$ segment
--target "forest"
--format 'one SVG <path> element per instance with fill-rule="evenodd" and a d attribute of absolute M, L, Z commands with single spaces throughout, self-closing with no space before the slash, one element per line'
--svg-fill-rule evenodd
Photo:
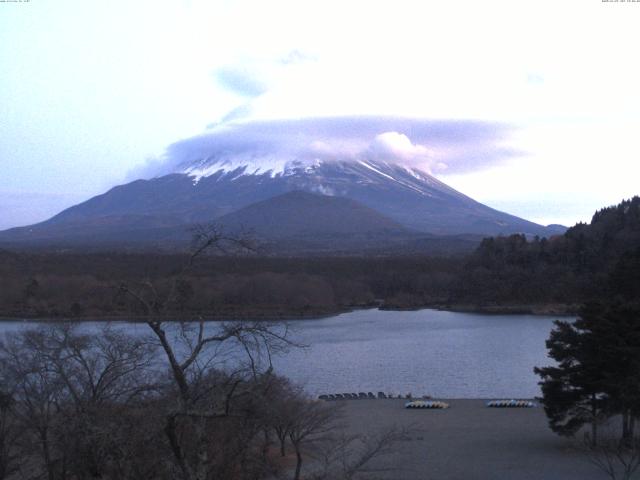
<path fill-rule="evenodd" d="M 634 198 L 596 212 L 590 224 L 579 223 L 562 235 L 546 238 L 527 238 L 523 235 L 485 238 L 471 255 L 418 255 L 290 257 L 257 255 L 250 252 L 201 256 L 188 272 L 181 270 L 189 258 L 188 254 L 58 251 L 0 251 L 0 318 L 143 318 L 140 305 L 120 293 L 120 284 L 135 285 L 163 292 L 175 284 L 176 294 L 168 312 L 176 318 L 300 318 L 326 315 L 348 310 L 375 306 L 388 309 L 408 309 L 429 307 L 497 312 L 575 313 L 584 302 L 612 294 L 610 275 L 632 275 L 640 269 L 640 197 Z"/>
<path fill-rule="evenodd" d="M 489 304 L 558 304 L 575 305 L 618 294 L 618 286 L 611 283 L 610 278 L 636 274 L 639 270 L 640 244 L 640 196 L 603 209 L 595 213 L 590 224 L 580 223 L 569 229 L 560 237 L 527 239 L 521 235 L 484 239 L 478 248 L 467 260 L 451 293 L 453 298 L 462 303 Z"/>
<path fill-rule="evenodd" d="M 176 317 L 189 318 L 198 316 L 240 318 L 271 318 L 316 316 L 375 305 L 414 307 L 446 301 L 450 283 L 463 262 L 460 258 L 418 257 L 374 257 L 296 258 L 241 256 L 209 256 L 200 258 L 188 273 L 180 275 L 177 296 L 171 310 Z M 118 253 L 22 253 L 4 252 L 0 254 L 0 315 L 6 317 L 130 318 L 142 315 L 139 305 L 119 294 L 119 285 L 123 283 L 141 285 L 151 283 L 160 291 L 167 290 L 188 259 L 187 255 L 126 254 Z"/>

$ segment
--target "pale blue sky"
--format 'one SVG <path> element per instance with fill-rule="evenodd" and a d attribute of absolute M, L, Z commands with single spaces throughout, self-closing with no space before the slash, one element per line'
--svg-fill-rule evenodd
<path fill-rule="evenodd" d="M 640 3 L 604 3 L 599 0 L 531 1 L 278 1 L 130 1 L 32 0 L 26 3 L 0 3 L 0 228 L 32 223 L 149 170 L 147 160 L 161 158 L 167 145 L 220 128 L 221 122 L 246 123 L 353 116 L 414 118 L 432 124 L 497 125 L 505 133 L 476 142 L 468 138 L 443 143 L 426 136 L 412 138 L 401 122 L 378 131 L 364 128 L 362 144 L 370 144 L 378 138 L 392 139 L 395 147 L 412 149 L 411 162 L 421 162 L 442 180 L 485 203 L 542 223 L 588 220 L 595 209 L 639 193 L 640 70 L 636 60 L 640 34 Z M 332 133 L 311 141 L 329 143 L 337 137 Z M 495 152 L 508 152 L 497 161 Z"/>

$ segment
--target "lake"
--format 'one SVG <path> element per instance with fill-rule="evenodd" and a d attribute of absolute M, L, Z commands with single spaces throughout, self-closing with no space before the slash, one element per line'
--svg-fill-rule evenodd
<path fill-rule="evenodd" d="M 491 315 L 430 310 L 408 311 L 383 311 L 369 308 L 322 319 L 290 321 L 294 340 L 309 346 L 304 349 L 296 349 L 283 356 L 274 359 L 275 370 L 302 384 L 309 393 L 379 392 L 422 395 L 446 398 L 530 398 L 541 394 L 532 368 L 552 363 L 546 354 L 545 343 L 556 317 L 525 315 Z M 22 329 L 37 323 L 15 321 L 0 322 L 0 333 Z M 138 333 L 147 331 L 143 324 L 118 323 L 119 327 Z M 82 328 L 95 329 L 101 324 L 87 321 Z"/>

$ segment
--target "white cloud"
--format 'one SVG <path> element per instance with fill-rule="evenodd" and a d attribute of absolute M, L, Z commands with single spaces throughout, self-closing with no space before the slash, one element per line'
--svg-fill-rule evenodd
<path fill-rule="evenodd" d="M 220 124 L 199 135 L 171 144 L 161 159 L 148 161 L 145 166 L 132 172 L 128 178 L 151 177 L 183 170 L 202 160 L 212 159 L 230 165 L 251 164 L 264 170 L 267 165 L 277 164 L 282 168 L 288 161 L 351 161 L 373 159 L 422 169 L 429 172 L 445 170 L 458 173 L 498 164 L 521 154 L 505 145 L 514 130 L 506 125 L 486 122 L 457 120 L 444 121 L 391 117 L 358 117 L 330 117 L 284 120 L 275 120 Z"/>
<path fill-rule="evenodd" d="M 434 155 L 426 146 L 412 143 L 410 139 L 404 134 L 393 131 L 389 131 L 377 135 L 369 147 L 369 151 L 373 158 L 380 160 L 393 162 L 402 164 L 406 166 L 418 167 L 431 173 L 434 167 L 439 166 L 434 161 Z M 438 164 L 445 165 L 442 161 Z"/>

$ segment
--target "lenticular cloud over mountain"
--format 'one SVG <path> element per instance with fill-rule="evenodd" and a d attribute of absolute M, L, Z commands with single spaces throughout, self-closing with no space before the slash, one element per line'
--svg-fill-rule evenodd
<path fill-rule="evenodd" d="M 233 232 L 252 228 L 264 243 L 283 252 L 349 252 L 402 250 L 408 252 L 420 250 L 420 242 L 442 235 L 484 236 L 517 233 L 547 236 L 557 231 L 483 205 L 435 178 L 431 173 L 446 170 L 456 172 L 484 167 L 518 154 L 505 146 L 510 130 L 507 126 L 483 122 L 455 121 L 432 121 L 397 118 L 340 117 L 222 124 L 202 134 L 170 145 L 162 159 L 146 166 L 146 172 L 137 172 L 134 180 L 63 211 L 41 224 L 14 229 L 0 234 L 0 242 L 28 242 L 41 245 L 54 244 L 152 245 L 171 248 L 189 243 L 187 232 L 195 225 L 213 221 Z M 86 232 L 84 237 L 68 234 L 79 230 Z"/>
<path fill-rule="evenodd" d="M 132 173 L 130 177 L 155 177 L 171 173 L 187 173 L 198 179 L 221 170 L 234 171 L 241 167 L 248 173 L 279 175 L 285 172 L 288 165 L 312 165 L 318 162 L 347 161 L 379 161 L 422 170 L 429 173 L 455 173 L 480 169 L 520 154 L 505 144 L 513 128 L 503 124 L 475 121 L 453 121 L 384 117 L 327 117 L 318 118 L 260 121 L 219 124 L 202 134 L 176 142 L 170 145 L 161 159 L 151 162 Z"/>

